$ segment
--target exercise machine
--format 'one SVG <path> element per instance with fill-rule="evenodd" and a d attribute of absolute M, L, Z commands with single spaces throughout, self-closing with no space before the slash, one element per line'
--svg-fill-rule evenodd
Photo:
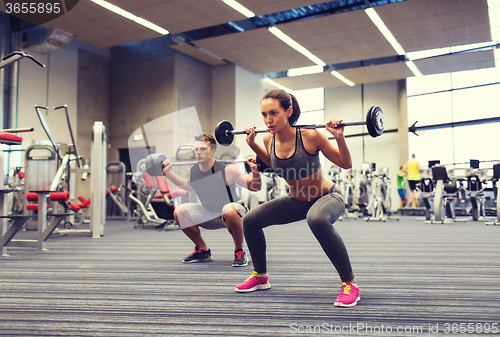
<path fill-rule="evenodd" d="M 128 204 L 124 201 L 128 199 L 126 195 L 127 191 L 124 187 L 126 183 L 126 168 L 124 162 L 109 162 L 106 167 L 107 180 L 106 189 L 106 198 L 107 206 L 106 219 L 126 219 L 128 215 Z"/>
<path fill-rule="evenodd" d="M 435 185 L 433 180 L 430 175 L 430 169 L 425 169 L 421 174 L 420 187 L 419 187 L 421 194 L 423 204 L 425 208 L 424 213 L 426 221 L 432 220 L 431 216 L 433 212 L 434 199 L 435 195 Z"/>
<path fill-rule="evenodd" d="M 432 172 L 432 178 L 435 183 L 435 189 L 433 207 L 434 220 L 424 221 L 428 223 L 451 224 L 456 221 L 455 206 L 460 187 L 456 178 L 450 179 L 446 169 L 444 166 L 435 166 L 431 168 Z"/>
<path fill-rule="evenodd" d="M 486 185 L 486 178 L 482 170 L 475 169 L 472 168 L 468 170 L 465 190 L 467 193 L 470 201 L 471 209 L 470 211 L 473 221 L 484 220 L 486 219 L 485 206 L 485 197 L 484 192 Z"/>
<path fill-rule="evenodd" d="M 17 62 L 24 58 L 27 58 L 31 60 L 37 64 L 42 67 L 45 67 L 45 65 L 32 56 L 24 52 L 19 51 L 15 51 L 5 56 L 0 59 L 0 69 L 4 68 L 12 63 Z"/>
<path fill-rule="evenodd" d="M 492 180 L 494 193 L 494 197 L 496 204 L 496 218 L 494 221 L 485 223 L 488 225 L 500 225 L 500 162 L 499 164 L 495 164 L 493 167 L 493 173 Z"/>
<path fill-rule="evenodd" d="M 373 214 L 372 205 L 372 179 L 373 173 L 376 169 L 375 163 L 363 163 L 361 169 L 356 171 L 354 199 L 359 207 L 359 213 L 361 216 L 365 215 L 370 216 Z"/>
<path fill-rule="evenodd" d="M 391 217 L 391 183 L 390 179 L 388 175 L 388 168 L 381 168 L 378 174 L 372 176 L 372 193 L 371 206 L 372 216 L 364 218 L 367 221 L 382 221 L 384 222 L 389 219 L 399 220 L 399 217 Z"/>
<path fill-rule="evenodd" d="M 60 163 L 59 168 L 51 181 L 52 170 L 49 175 L 41 175 L 42 188 L 38 190 L 41 199 L 46 197 L 50 192 L 61 191 L 70 191 L 69 200 L 73 198 L 72 194 L 74 190 L 71 185 L 71 173 L 81 173 L 86 174 L 90 173 L 91 178 L 90 205 L 90 216 L 89 229 L 68 229 L 58 230 L 57 233 L 64 234 L 78 233 L 79 234 L 89 234 L 94 238 L 98 238 L 104 235 L 105 215 L 106 172 L 107 152 L 107 142 L 106 129 L 101 121 L 95 121 L 92 130 L 91 161 L 92 165 L 91 168 L 82 167 L 81 158 L 79 154 L 67 106 L 63 105 L 52 110 L 64 109 L 68 128 L 73 143 L 70 147 L 70 151 L 67 154 L 63 155 L 45 119 L 41 110 L 48 111 L 48 107 L 35 106 L 35 110 L 42 126 L 52 146 L 52 151 L 55 157 L 55 164 Z M 46 215 L 40 214 L 46 211 L 44 205 L 42 208 L 43 200 L 39 200 L 38 214 L 44 231 L 46 228 Z M 33 171 L 28 171 L 28 160 L 26 164 L 27 168 L 26 176 L 27 182 L 32 178 Z M 72 168 L 72 163 L 76 163 L 79 168 Z M 33 191 L 28 183 L 27 192 Z M 40 231 L 40 224 L 37 229 Z M 45 151 L 49 148 L 45 146 Z"/>
<path fill-rule="evenodd" d="M 355 195 L 354 178 L 355 180 L 355 170 L 351 169 L 347 170 L 343 170 L 338 167 L 338 173 L 332 176 L 335 177 L 334 181 L 337 187 L 343 193 L 345 206 L 343 214 L 338 218 L 342 220 L 351 218 L 354 219 L 359 219 L 359 208 L 357 205 L 357 198 Z"/>
<path fill-rule="evenodd" d="M 134 201 L 137 206 L 138 207 L 134 210 L 136 221 L 134 228 L 144 227 L 150 224 L 154 225 L 157 228 L 165 226 L 176 225 L 175 220 L 160 219 L 152 205 L 153 200 L 158 197 L 162 199 L 168 206 L 174 206 L 174 200 L 185 195 L 187 191 L 179 190 L 171 193 L 167 183 L 163 176 L 154 176 L 155 180 L 145 171 L 142 176 L 142 184 L 139 180 L 135 183 L 138 184 L 137 191 L 130 190 L 129 198 Z M 145 203 L 141 200 L 140 195 L 147 197 Z M 161 196 L 157 196 L 158 191 L 160 192 Z"/>
<path fill-rule="evenodd" d="M 56 149 L 52 145 L 37 144 L 33 144 L 26 149 L 25 154 L 25 173 L 24 196 L 23 204 L 24 206 L 23 214 L 29 215 L 32 213 L 26 208 L 27 202 L 26 196 L 31 191 L 38 191 L 45 190 L 50 191 L 50 188 L 56 176 L 58 160 Z M 38 230 L 38 221 L 36 215 L 33 219 L 29 219 L 26 223 L 26 230 Z"/>
<path fill-rule="evenodd" d="M 7 246 L 26 247 L 34 247 L 41 246 L 38 240 L 30 240 L 24 239 L 16 240 L 12 238 L 22 229 L 28 219 L 32 218 L 32 215 L 18 214 L 8 214 L 7 209 L 6 195 L 12 192 L 17 192 L 17 189 L 6 189 L 4 183 L 4 172 L 3 151 L 0 151 L 0 171 L 2 178 L 0 181 L 0 232 L 1 256 L 8 256 L 7 251 Z M 21 145 L 22 141 L 22 137 L 12 134 L 5 130 L 0 130 L 0 143 L 7 145 Z M 18 131 L 9 131 L 13 133 Z M 33 131 L 33 128 L 28 130 Z"/>

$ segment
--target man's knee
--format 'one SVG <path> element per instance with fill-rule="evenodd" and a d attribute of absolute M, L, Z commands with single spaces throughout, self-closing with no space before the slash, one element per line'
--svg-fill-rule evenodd
<path fill-rule="evenodd" d="M 232 206 L 228 205 L 225 205 L 223 208 L 223 215 L 226 222 L 227 223 L 232 223 L 238 221 L 240 221 L 241 218 L 239 214 L 236 209 Z"/>
<path fill-rule="evenodd" d="M 181 206 L 177 206 L 174 211 L 173 214 L 175 221 L 178 221 L 176 222 L 180 223 L 180 221 L 184 221 L 186 220 L 191 221 L 191 217 L 189 213 L 187 212 L 185 208 Z"/>

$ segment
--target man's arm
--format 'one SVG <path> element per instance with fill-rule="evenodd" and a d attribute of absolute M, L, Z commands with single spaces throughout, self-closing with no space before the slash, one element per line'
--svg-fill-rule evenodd
<path fill-rule="evenodd" d="M 252 177 L 247 176 L 240 171 L 235 165 L 230 164 L 226 166 L 225 171 L 227 183 L 229 185 L 235 183 L 241 186 L 246 188 L 250 191 L 259 191 L 261 188 L 261 176 L 255 163 L 255 158 L 248 159 L 248 163 L 252 170 Z"/>
<path fill-rule="evenodd" d="M 187 179 L 182 178 L 172 172 L 171 173 L 172 164 L 170 161 L 166 161 L 164 162 L 163 163 L 163 172 L 166 178 L 173 182 L 175 185 L 187 191 L 188 192 L 194 192 L 194 190 L 190 184 L 190 170 L 187 171 Z"/>

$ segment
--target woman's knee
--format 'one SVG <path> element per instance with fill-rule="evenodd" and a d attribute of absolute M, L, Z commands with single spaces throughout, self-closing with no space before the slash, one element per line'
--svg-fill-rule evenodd
<path fill-rule="evenodd" d="M 337 200 L 332 197 L 334 199 L 324 201 L 317 204 L 313 205 L 307 214 L 306 219 L 308 224 L 311 229 L 328 227 L 332 225 L 339 217 L 342 213 L 344 209 L 344 204 Z"/>
<path fill-rule="evenodd" d="M 243 218 L 243 226 L 245 230 L 250 230 L 254 228 L 261 227 L 260 225 L 262 225 L 264 220 L 261 213 L 258 208 L 256 208 L 250 209 Z"/>
<path fill-rule="evenodd" d="M 330 217 L 323 214 L 312 213 L 308 213 L 306 219 L 306 221 L 308 225 L 311 229 L 312 230 L 324 228 L 332 226 L 332 222 L 330 221 Z"/>

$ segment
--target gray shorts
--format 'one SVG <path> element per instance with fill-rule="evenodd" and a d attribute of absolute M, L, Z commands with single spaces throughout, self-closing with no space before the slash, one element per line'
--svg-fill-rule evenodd
<path fill-rule="evenodd" d="M 184 203 L 176 207 L 179 208 L 183 208 L 188 212 L 191 217 L 193 223 L 203 228 L 208 229 L 218 229 L 227 227 L 222 212 L 214 213 L 210 212 L 204 208 L 201 204 L 197 203 Z M 232 206 L 238 213 L 242 219 L 247 212 L 247 208 L 243 205 L 239 203 L 230 203 L 226 205 Z M 181 228 L 185 228 L 181 224 L 179 224 Z"/>

